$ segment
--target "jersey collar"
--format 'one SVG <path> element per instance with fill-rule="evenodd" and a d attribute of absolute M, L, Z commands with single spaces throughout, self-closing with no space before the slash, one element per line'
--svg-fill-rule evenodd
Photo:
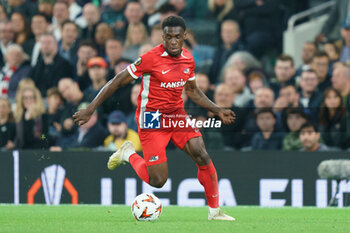
<path fill-rule="evenodd" d="M 168 54 L 165 50 L 161 55 L 163 57 L 168 56 Z M 182 53 L 184 52 L 182 49 L 181 56 L 184 58 L 189 58 L 187 57 Z"/>

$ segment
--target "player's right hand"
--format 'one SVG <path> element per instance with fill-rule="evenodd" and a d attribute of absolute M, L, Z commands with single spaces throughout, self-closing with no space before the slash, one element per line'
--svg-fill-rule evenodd
<path fill-rule="evenodd" d="M 220 109 L 222 110 L 218 113 L 217 114 L 223 123 L 227 125 L 229 124 L 233 124 L 234 123 L 236 119 L 236 115 L 232 110 L 228 109 Z"/>
<path fill-rule="evenodd" d="M 89 121 L 90 117 L 91 117 L 92 113 L 86 109 L 82 109 L 80 110 L 73 115 L 74 122 L 80 126 L 84 124 Z"/>

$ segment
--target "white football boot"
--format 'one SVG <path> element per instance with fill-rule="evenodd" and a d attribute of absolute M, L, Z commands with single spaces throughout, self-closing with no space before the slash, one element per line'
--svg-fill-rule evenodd
<path fill-rule="evenodd" d="M 208 220 L 218 220 L 231 221 L 235 221 L 236 219 L 230 216 L 223 213 L 220 209 L 221 208 L 209 208 Z"/>
<path fill-rule="evenodd" d="M 129 158 L 132 154 L 136 153 L 133 145 L 131 141 L 125 141 L 117 151 L 112 154 L 109 158 L 107 165 L 107 166 L 109 170 L 113 170 L 117 167 L 121 165 L 129 162 Z"/>

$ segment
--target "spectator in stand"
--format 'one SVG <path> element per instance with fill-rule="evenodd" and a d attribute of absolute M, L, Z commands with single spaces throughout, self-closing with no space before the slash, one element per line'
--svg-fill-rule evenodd
<path fill-rule="evenodd" d="M 94 39 L 95 31 L 97 26 L 100 21 L 101 16 L 100 13 L 99 8 L 97 8 L 94 4 L 90 3 L 88 3 L 84 5 L 83 10 L 83 18 L 87 25 L 86 27 L 82 29 L 81 35 L 80 38 L 89 39 Z M 78 25 L 81 26 L 83 25 Z"/>
<path fill-rule="evenodd" d="M 62 116 L 59 123 L 62 127 L 55 127 L 57 128 L 61 128 L 61 138 L 57 141 L 61 146 L 64 145 L 71 140 L 70 136 L 75 133 L 78 127 L 74 124 L 72 116 L 77 110 L 78 106 L 82 103 L 91 101 L 83 93 L 80 89 L 78 83 L 70 78 L 64 78 L 59 81 L 58 85 L 58 89 L 65 101 L 63 108 Z"/>
<path fill-rule="evenodd" d="M 321 108 L 319 118 L 319 128 L 323 139 L 325 144 L 330 147 L 335 147 L 345 149 L 349 147 L 348 142 L 346 131 L 346 111 L 340 92 L 333 88 L 327 88 L 324 94 L 324 99 Z"/>
<path fill-rule="evenodd" d="M 335 44 L 335 43 L 328 42 L 324 44 L 324 50 L 327 54 L 327 55 L 332 63 L 332 64 L 337 61 L 339 60 L 340 56 L 339 51 L 336 45 Z M 332 67 L 332 65 L 329 66 Z"/>
<path fill-rule="evenodd" d="M 69 15 L 70 17 L 69 10 L 69 6 L 67 2 L 59 1 L 57 1 L 54 5 L 53 10 L 52 27 L 53 33 L 57 41 L 59 41 L 61 38 L 62 25 L 65 21 L 69 20 Z"/>
<path fill-rule="evenodd" d="M 89 99 L 94 99 L 95 97 L 103 86 L 107 83 L 106 78 L 108 74 L 108 66 L 104 59 L 101 57 L 94 57 L 88 60 L 88 71 L 90 79 L 91 79 L 92 85 L 84 91 L 84 95 Z"/>
<path fill-rule="evenodd" d="M 17 91 L 18 92 L 22 89 L 26 87 L 35 87 L 35 84 L 33 80 L 29 78 L 25 78 L 21 80 L 18 85 Z M 17 97 L 17 92 L 16 94 Z"/>
<path fill-rule="evenodd" d="M 303 146 L 303 148 L 299 150 L 302 151 L 311 152 L 320 151 L 329 151 L 329 148 L 325 145 L 319 142 L 321 137 L 317 127 L 314 123 L 310 122 L 307 122 L 301 126 L 300 131 L 300 140 Z"/>
<path fill-rule="evenodd" d="M 324 50 L 329 58 L 330 62 L 329 63 L 328 75 L 330 76 L 332 75 L 333 67 L 334 63 L 338 62 L 340 58 L 340 54 L 339 50 L 335 44 L 329 42 L 324 44 Z"/>
<path fill-rule="evenodd" d="M 218 22 L 222 22 L 223 20 L 230 19 L 236 19 L 236 14 L 234 10 L 234 5 L 233 0 L 208 0 L 209 10 L 213 13 L 216 18 Z"/>
<path fill-rule="evenodd" d="M 38 13 L 42 13 L 46 15 L 47 15 L 47 17 L 51 18 L 53 14 L 53 4 L 56 2 L 52 0 L 39 0 L 38 3 Z"/>
<path fill-rule="evenodd" d="M 254 97 L 247 86 L 246 85 L 246 78 L 243 72 L 238 69 L 234 67 L 227 67 L 224 71 L 223 76 L 224 74 L 224 78 L 223 82 L 229 86 L 233 92 L 234 96 L 234 105 L 238 107 L 246 107 L 249 101 L 253 100 L 255 98 Z"/>
<path fill-rule="evenodd" d="M 238 0 L 234 0 L 234 6 L 238 12 L 240 25 L 242 26 L 242 35 L 245 40 L 249 49 L 255 56 L 260 58 L 264 53 L 268 49 L 278 48 L 279 49 L 282 45 L 282 30 L 283 30 L 281 22 L 282 18 L 280 14 L 280 4 L 279 0 L 258 0 L 254 1 Z"/>
<path fill-rule="evenodd" d="M 107 137 L 108 133 L 98 120 L 98 114 L 96 110 L 91 116 L 88 122 L 83 125 L 79 126 L 78 130 L 74 134 L 70 136 L 68 141 L 63 144 L 59 144 L 60 148 L 58 150 L 71 148 L 92 149 L 103 145 L 104 139 Z M 77 110 L 84 109 L 88 106 L 89 102 L 84 102 L 79 105 Z"/>
<path fill-rule="evenodd" d="M 1 97 L 0 98 L 0 146 L 1 150 L 10 150 L 15 148 L 16 127 L 16 125 L 14 122 L 14 118 L 13 114 L 11 110 L 11 104 L 9 100 L 5 98 Z"/>
<path fill-rule="evenodd" d="M 68 3 L 69 7 L 69 19 L 74 22 L 80 18 L 82 14 L 82 7 L 75 1 L 77 0 L 63 0 L 66 1 Z"/>
<path fill-rule="evenodd" d="M 129 114 L 127 116 L 127 122 L 128 128 L 133 130 L 137 132 L 138 130 L 138 128 L 135 116 L 136 111 L 138 104 L 138 96 L 140 93 L 141 88 L 141 84 L 137 83 L 132 87 L 130 98 L 131 102 L 131 103 L 133 107 L 133 111 Z"/>
<path fill-rule="evenodd" d="M 266 76 L 264 72 L 256 69 L 253 69 L 251 72 L 247 73 L 248 77 L 248 84 L 250 92 L 254 95 L 253 96 L 255 95 L 258 89 L 268 86 L 267 80 Z"/>
<path fill-rule="evenodd" d="M 311 115 L 313 120 L 316 120 L 317 118 L 322 101 L 322 93 L 318 91 L 317 87 L 318 83 L 318 79 L 317 74 L 315 71 L 310 69 L 302 72 L 299 85 L 300 85 L 300 101 L 303 107 L 307 109 L 307 110 Z"/>
<path fill-rule="evenodd" d="M 223 69 L 224 69 L 229 66 L 233 66 L 244 72 L 253 69 L 259 69 L 261 66 L 260 62 L 251 54 L 249 52 L 243 51 L 238 51 L 231 55 L 227 60 L 227 61 L 223 67 Z"/>
<path fill-rule="evenodd" d="M 271 88 L 267 87 L 263 87 L 259 89 L 258 89 L 255 95 L 254 102 L 254 107 L 255 109 L 268 108 L 272 108 L 274 103 L 274 93 Z"/>
<path fill-rule="evenodd" d="M 300 95 L 297 90 L 295 86 L 289 85 L 282 88 L 281 89 L 278 97 L 275 101 L 273 108 L 274 111 L 276 115 L 277 121 L 280 124 L 288 131 L 287 119 L 287 115 L 286 110 L 289 108 L 294 108 L 303 109 L 303 107 L 300 102 Z"/>
<path fill-rule="evenodd" d="M 318 88 L 320 92 L 324 92 L 325 89 L 331 86 L 331 80 L 330 82 L 331 77 L 329 74 L 329 66 L 330 60 L 326 52 L 316 52 L 312 60 L 311 67 L 316 73 L 318 77 Z"/>
<path fill-rule="evenodd" d="M 77 59 L 76 54 L 77 54 L 78 40 L 78 27 L 74 22 L 70 21 L 66 21 L 62 23 L 62 28 L 61 39 L 58 44 L 59 52 L 60 55 L 68 61 L 69 61 L 72 66 L 74 65 Z"/>
<path fill-rule="evenodd" d="M 22 45 L 25 41 L 29 39 L 30 33 L 31 33 L 29 25 L 28 25 L 26 17 L 22 14 L 18 12 L 16 12 L 11 15 L 11 22 L 13 26 L 13 29 L 15 33 L 15 38 L 14 42 L 17 44 Z"/>
<path fill-rule="evenodd" d="M 274 69 L 275 74 L 275 78 L 271 79 L 270 82 L 270 87 L 274 90 L 276 97 L 279 93 L 281 88 L 286 86 L 289 85 L 295 85 L 295 81 L 294 77 L 296 70 L 295 70 L 293 58 L 291 56 L 282 54 L 277 59 Z"/>
<path fill-rule="evenodd" d="M 213 63 L 213 56 L 215 51 L 213 47 L 208 45 L 202 45 L 198 44 L 195 37 L 195 33 L 191 30 L 187 28 L 187 40 L 191 46 L 192 47 L 192 51 L 191 52 L 194 58 L 197 69 L 199 69 L 202 71 L 208 67 Z"/>
<path fill-rule="evenodd" d="M 124 15 L 124 12 L 127 2 L 126 0 L 110 0 L 109 2 L 103 9 L 101 16 L 102 21 L 107 23 L 108 24 L 113 28 L 116 30 L 116 34 L 120 33 L 119 32 L 118 30 L 120 30 L 124 27 L 126 23 L 126 19 Z"/>
<path fill-rule="evenodd" d="M 127 115 L 131 113 L 133 110 L 133 106 L 130 99 L 131 92 L 133 85 L 130 84 L 123 86 L 120 88 L 100 106 L 98 110 L 99 114 L 99 120 L 104 124 L 102 125 L 106 125 L 108 117 L 111 112 L 115 110 L 119 110 L 123 112 L 123 113 Z M 128 65 L 132 63 L 130 60 L 122 58 L 116 64 L 114 68 L 114 72 L 113 76 L 118 73 L 125 69 Z"/>
<path fill-rule="evenodd" d="M 157 13 L 157 9 L 156 5 L 158 1 L 156 0 L 140 0 L 140 2 L 142 6 L 144 13 L 145 11 L 144 20 L 145 24 L 148 28 L 149 24 L 149 21 L 150 17 L 151 17 Z"/>
<path fill-rule="evenodd" d="M 176 10 L 176 14 L 179 16 L 183 17 L 186 20 L 192 20 L 190 19 L 194 18 L 194 12 L 190 9 L 187 6 L 187 1 L 185 0 L 169 0 L 169 3 L 174 5 Z M 198 8 L 203 8 L 201 7 L 200 7 Z"/>
<path fill-rule="evenodd" d="M 81 90 L 83 91 L 91 85 L 91 81 L 88 74 L 87 67 L 88 62 L 92 57 L 96 57 L 97 55 L 97 50 L 96 46 L 92 41 L 88 39 L 89 40 L 84 40 L 79 43 L 77 54 L 77 61 L 74 70 L 73 78 L 77 81 Z"/>
<path fill-rule="evenodd" d="M 276 125 L 276 117 L 272 109 L 273 108 L 263 108 L 259 109 L 256 115 L 256 123 L 258 127 L 260 132 L 255 133 L 252 139 L 251 146 L 253 150 L 280 150 L 282 147 L 282 141 L 285 133 L 278 132 Z"/>
<path fill-rule="evenodd" d="M 332 87 L 338 91 L 339 91 L 342 97 L 343 101 L 344 104 L 347 110 L 347 118 L 348 116 L 347 124 L 348 130 L 346 131 L 350 134 L 350 126 L 349 124 L 350 120 L 349 116 L 350 116 L 350 88 L 350 66 L 338 65 L 333 72 L 332 81 Z"/>
<path fill-rule="evenodd" d="M 147 42 L 148 38 L 148 36 L 146 28 L 143 23 L 130 23 L 127 30 L 125 45 L 125 49 L 123 53 L 123 57 L 132 60 L 136 60 L 138 56 L 138 52 L 141 45 Z"/>
<path fill-rule="evenodd" d="M 228 108 L 232 110 L 236 113 L 237 118 L 236 119 L 235 124 L 227 125 L 221 125 L 221 132 L 223 137 L 225 149 L 230 150 L 236 149 L 240 149 L 243 143 L 243 138 L 241 132 L 243 128 L 245 120 L 245 113 L 243 108 L 234 107 L 233 103 L 234 97 L 233 93 L 231 89 L 228 85 L 223 83 L 218 85 L 215 90 L 214 95 L 214 101 L 219 107 L 224 108 Z"/>
<path fill-rule="evenodd" d="M 31 71 L 29 75 L 33 80 L 43 96 L 45 96 L 47 89 L 52 87 L 57 86 L 59 80 L 64 77 L 72 77 L 73 72 L 72 71 L 72 66 L 63 58 L 58 54 L 58 46 L 57 42 L 55 38 L 52 34 L 43 34 L 40 38 L 40 42 L 41 46 L 40 48 L 41 54 L 41 58 L 36 65 Z"/>
<path fill-rule="evenodd" d="M 286 117 L 287 125 L 289 133 L 284 136 L 283 141 L 283 147 L 282 149 L 286 151 L 295 151 L 300 150 L 303 146 L 300 140 L 299 133 L 301 132 L 299 131 L 302 125 L 308 121 L 307 116 L 301 108 L 295 108 L 291 107 L 286 110 Z"/>
<path fill-rule="evenodd" d="M 99 56 L 104 57 L 105 57 L 105 45 L 107 40 L 110 39 L 114 38 L 114 32 L 112 28 L 107 24 L 103 22 L 97 25 L 94 38 L 97 45 L 98 53 Z"/>
<path fill-rule="evenodd" d="M 170 2 L 166 2 L 160 6 L 157 13 L 151 16 L 148 20 L 148 26 L 151 27 L 152 27 L 158 24 L 161 24 L 165 18 L 176 15 L 176 9 L 174 5 L 169 3 Z"/>
<path fill-rule="evenodd" d="M 62 128 L 60 122 L 63 112 L 63 106 L 64 100 L 57 87 L 53 87 L 49 89 L 48 89 L 46 94 L 46 98 L 48 105 L 46 113 L 46 115 L 48 123 L 48 132 L 47 137 L 49 138 L 50 142 L 50 146 L 56 145 L 57 140 L 59 139 Z"/>
<path fill-rule="evenodd" d="M 138 56 L 140 56 L 149 51 L 153 49 L 154 47 L 153 45 L 149 43 L 146 43 L 144 44 L 140 47 L 138 52 Z"/>
<path fill-rule="evenodd" d="M 120 32 L 121 37 L 124 39 L 126 38 L 127 31 L 129 24 L 134 23 L 142 23 L 147 24 L 147 22 L 143 21 L 144 19 L 144 11 L 143 11 L 141 3 L 137 1 L 129 1 L 126 6 L 124 13 L 125 16 L 127 20 L 127 22 L 124 26 Z"/>
<path fill-rule="evenodd" d="M 31 1 L 21 0 L 8 0 L 7 3 L 8 3 L 9 11 L 9 15 L 11 15 L 15 12 L 19 12 L 26 16 L 28 18 L 32 18 L 32 17 L 36 12 L 37 14 L 37 7 L 35 3 Z"/>
<path fill-rule="evenodd" d="M 47 16 L 41 13 L 37 13 L 39 14 L 34 15 L 31 22 L 31 28 L 33 35 L 34 33 L 34 38 L 30 39 L 23 44 L 22 46 L 25 53 L 29 55 L 31 59 L 31 66 L 33 67 L 36 65 L 40 55 L 40 36 L 47 32 L 50 24 L 49 20 Z"/>
<path fill-rule="evenodd" d="M 20 149 L 38 149 L 47 148 L 48 146 L 46 138 L 47 131 L 47 119 L 44 117 L 45 109 L 44 103 L 39 90 L 35 87 L 29 86 L 20 89 L 17 93 L 16 99 L 16 103 L 15 118 L 17 123 L 16 128 L 16 147 Z"/>
<path fill-rule="evenodd" d="M 14 43 L 15 35 L 13 26 L 11 22 L 9 21 L 5 21 L 1 23 L 0 24 L 0 67 L 2 67 L 4 65 L 6 52 L 8 47 L 12 44 Z"/>
<path fill-rule="evenodd" d="M 16 93 L 18 85 L 21 80 L 27 76 L 31 68 L 28 59 L 27 55 L 23 52 L 22 47 L 16 44 L 13 44 L 8 47 L 6 57 L 5 56 L 6 63 L 3 67 L 0 72 L 0 96 L 10 99 L 13 104 L 15 101 Z"/>
<path fill-rule="evenodd" d="M 245 124 L 243 128 L 243 133 L 244 137 L 242 145 L 246 147 L 251 145 L 251 140 L 254 134 L 259 130 L 257 125 L 256 122 L 256 112 L 264 108 L 272 108 L 274 104 L 274 94 L 273 90 L 268 87 L 263 87 L 259 89 L 258 89 L 255 94 L 253 103 L 249 106 L 247 115 L 245 120 Z"/>
<path fill-rule="evenodd" d="M 151 30 L 150 40 L 152 45 L 155 47 L 156 46 L 163 43 L 162 36 L 163 32 L 162 28 L 160 24 L 157 24 L 153 26 Z"/>
<path fill-rule="evenodd" d="M 122 111 L 116 110 L 111 113 L 108 117 L 108 130 L 110 135 L 104 140 L 104 147 L 110 149 L 108 150 L 114 151 L 118 150 L 125 141 L 131 141 L 135 147 L 135 151 L 142 151 L 141 143 L 138 134 L 133 130 L 128 128 L 127 121 L 127 119 L 125 115 Z"/>
<path fill-rule="evenodd" d="M 119 39 L 111 38 L 106 41 L 105 50 L 106 56 L 106 60 L 109 66 L 109 69 L 113 70 L 116 63 L 119 59 L 121 59 L 123 52 L 123 42 Z"/>
<path fill-rule="evenodd" d="M 340 61 L 346 63 L 350 63 L 350 13 L 348 13 L 349 15 L 349 19 L 342 23 L 341 30 L 341 35 L 344 42 L 344 45 L 341 51 Z M 350 5 L 350 2 L 349 3 Z"/>
<path fill-rule="evenodd" d="M 8 16 L 3 4 L 0 4 L 0 23 L 6 21 L 8 18 Z"/>
<path fill-rule="evenodd" d="M 324 24 L 322 28 L 321 33 L 315 39 L 319 42 L 326 41 L 327 39 L 332 40 L 336 40 L 340 38 L 339 30 L 339 26 L 349 17 L 349 12 L 348 14 L 349 8 L 350 0 L 336 0 L 334 5 L 332 7 L 331 12 L 327 20 Z"/>
<path fill-rule="evenodd" d="M 122 58 L 120 59 L 116 62 L 116 63 L 114 67 L 114 72 L 115 76 L 117 74 L 126 68 L 127 68 L 128 65 L 134 62 L 128 59 Z"/>
<path fill-rule="evenodd" d="M 310 69 L 311 67 L 312 58 L 313 58 L 315 53 L 318 51 L 317 44 L 314 42 L 309 41 L 305 43 L 302 50 L 302 58 L 303 64 L 297 69 L 296 74 L 298 76 L 300 76 L 303 71 L 306 70 Z"/>
<path fill-rule="evenodd" d="M 204 73 L 198 72 L 196 74 L 196 82 L 199 89 L 211 100 L 213 100 L 213 94 L 214 94 L 212 90 L 210 90 L 210 84 L 208 75 Z M 185 108 L 187 113 L 193 116 L 204 116 L 204 117 L 208 116 L 208 111 L 205 109 L 200 107 L 196 104 L 189 98 L 188 99 L 185 104 Z"/>
<path fill-rule="evenodd" d="M 222 23 L 221 28 L 221 35 L 222 43 L 218 49 L 215 52 L 213 59 L 213 63 L 210 69 L 209 77 L 212 84 L 216 84 L 218 81 L 218 76 L 221 72 L 223 66 L 230 56 L 232 54 L 240 50 L 244 50 L 244 46 L 240 39 L 240 31 L 238 23 L 232 20 L 227 20 Z"/>

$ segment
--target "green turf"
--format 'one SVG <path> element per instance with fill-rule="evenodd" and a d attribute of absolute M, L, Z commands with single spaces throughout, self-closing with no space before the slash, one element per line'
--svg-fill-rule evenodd
<path fill-rule="evenodd" d="M 161 216 L 156 222 L 137 222 L 131 215 L 130 207 L 126 206 L 112 206 L 80 205 L 76 206 L 66 205 L 55 206 L 37 205 L 30 206 L 26 205 L 0 205 L 0 232 L 19 233 L 31 232 L 36 233 L 62 232 L 67 233 L 71 232 L 82 233 L 128 232 L 167 233 L 178 233 L 189 232 L 193 233 L 234 232 L 236 233 L 241 232 L 247 233 L 254 232 L 262 233 L 283 232 L 291 232 L 295 233 L 306 232 L 315 232 L 319 233 L 334 232 L 350 232 L 350 209 L 346 208 L 342 209 L 332 208 L 316 209 L 318 208 L 271 208 L 249 207 L 240 207 L 222 208 L 225 212 L 237 218 L 235 222 L 207 221 L 207 208 L 203 207 L 194 208 L 170 206 L 164 208 Z"/>

